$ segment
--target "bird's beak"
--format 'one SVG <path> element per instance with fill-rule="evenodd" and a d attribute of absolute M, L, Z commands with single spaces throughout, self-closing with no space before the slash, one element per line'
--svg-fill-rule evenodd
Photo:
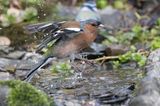
<path fill-rule="evenodd" d="M 101 25 L 100 23 L 99 28 L 101 28 L 105 29 L 105 27 L 102 23 Z"/>

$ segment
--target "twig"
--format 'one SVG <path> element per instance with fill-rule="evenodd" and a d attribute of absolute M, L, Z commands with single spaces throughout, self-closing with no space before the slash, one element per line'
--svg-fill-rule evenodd
<path fill-rule="evenodd" d="M 105 56 L 103 57 L 102 57 L 95 59 L 95 61 L 99 61 L 104 60 L 102 61 L 106 60 L 113 59 L 118 59 L 120 57 L 118 56 Z"/>
<path fill-rule="evenodd" d="M 105 56 L 101 57 L 93 60 L 98 61 L 103 61 L 104 62 L 106 60 L 114 59 L 118 59 L 120 57 L 118 56 Z M 150 53 L 147 51 L 143 51 L 145 52 L 136 52 L 139 53 L 142 55 L 146 55 L 146 56 Z"/>

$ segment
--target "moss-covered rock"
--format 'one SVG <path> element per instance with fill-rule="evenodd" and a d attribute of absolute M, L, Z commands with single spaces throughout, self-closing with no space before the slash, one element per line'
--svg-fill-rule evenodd
<path fill-rule="evenodd" d="M 8 106 L 51 106 L 51 102 L 48 97 L 45 93 L 39 90 L 38 90 L 33 86 L 26 82 L 21 81 L 17 80 L 12 80 L 8 81 L 0 81 L 0 86 L 5 86 L 7 85 L 10 89 L 8 96 L 7 95 L 7 100 Z"/>

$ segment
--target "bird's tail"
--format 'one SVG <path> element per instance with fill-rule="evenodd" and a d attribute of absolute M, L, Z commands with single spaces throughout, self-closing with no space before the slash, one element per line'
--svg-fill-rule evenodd
<path fill-rule="evenodd" d="M 28 82 L 29 82 L 39 68 L 45 64 L 48 59 L 54 57 L 52 56 L 48 56 L 46 57 L 39 62 L 37 63 L 39 64 L 35 64 L 37 65 L 26 74 L 28 75 L 26 75 L 24 80 Z"/>
<path fill-rule="evenodd" d="M 24 27 L 24 29 L 31 33 L 41 32 L 44 33 L 51 33 L 57 30 L 58 30 L 59 24 L 55 22 L 50 22 L 48 23 L 41 23 L 29 25 Z"/>

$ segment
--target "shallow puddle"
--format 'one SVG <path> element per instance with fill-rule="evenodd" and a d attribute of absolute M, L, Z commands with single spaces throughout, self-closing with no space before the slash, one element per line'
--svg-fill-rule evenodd
<path fill-rule="evenodd" d="M 93 66 L 92 71 L 89 71 L 88 70 L 91 70 L 91 69 L 87 68 L 88 69 L 82 71 L 88 71 L 87 74 L 84 72 L 75 72 L 72 76 L 65 78 L 59 78 L 58 75 L 48 74 L 51 73 L 47 70 L 44 70 L 39 79 L 35 79 L 35 83 L 33 80 L 33 84 L 37 86 L 39 88 L 43 90 L 48 94 L 53 97 L 54 97 L 54 100 L 58 106 L 63 106 L 71 103 L 72 104 L 76 106 L 78 105 L 81 106 L 88 106 L 87 104 L 93 104 L 89 106 L 95 106 L 102 105 L 103 103 L 104 106 L 109 104 L 112 105 L 116 104 L 117 105 L 126 105 L 130 99 L 133 95 L 135 89 L 135 85 L 142 77 L 142 71 L 138 69 L 127 69 L 107 70 L 101 70 L 94 68 L 96 70 L 93 70 Z M 99 105 L 94 105 L 97 104 Z"/>

